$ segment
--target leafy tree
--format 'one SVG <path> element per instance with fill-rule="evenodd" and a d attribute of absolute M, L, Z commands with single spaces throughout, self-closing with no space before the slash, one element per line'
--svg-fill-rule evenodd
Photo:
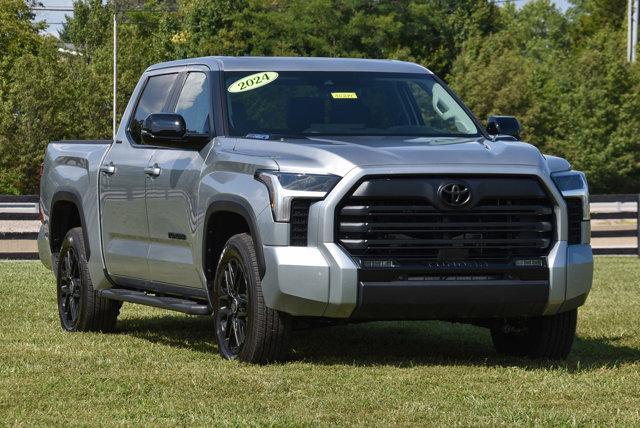
<path fill-rule="evenodd" d="M 575 39 L 580 40 L 587 38 L 593 35 L 597 32 L 607 27 L 610 29 L 618 29 L 626 21 L 627 7 L 627 0 L 572 0 L 573 6 L 568 12 L 568 17 L 573 20 L 572 32 Z"/>
<path fill-rule="evenodd" d="M 37 33 L 43 28 L 43 24 L 36 24 L 32 23 L 33 15 L 30 8 L 35 3 L 22 0 L 3 0 L 0 4 L 0 62 L 0 193 L 19 193 L 22 188 L 23 177 L 9 163 L 11 157 L 8 152 L 12 145 L 16 143 L 15 139 L 11 138 L 14 133 L 14 99 L 10 96 L 11 87 L 15 81 L 12 71 L 17 61 L 24 55 L 33 54 L 39 51 L 44 39 Z"/>
<path fill-rule="evenodd" d="M 465 42 L 461 55 L 456 59 L 450 79 L 454 87 L 474 112 L 483 119 L 492 114 L 509 114 L 517 116 L 523 125 L 525 139 L 548 153 L 567 157 L 577 169 L 582 169 L 588 174 L 592 190 L 596 192 L 637 192 L 640 178 L 640 146 L 637 135 L 638 127 L 633 115 L 638 113 L 638 67 L 627 64 L 623 56 L 625 35 L 618 27 L 603 24 L 599 29 L 576 38 L 573 29 L 582 27 L 588 22 L 603 22 L 601 1 L 583 2 L 566 16 L 562 14 L 547 0 L 536 0 L 519 9 L 507 4 L 501 11 L 499 30 L 483 37 L 471 37 Z"/>
<path fill-rule="evenodd" d="M 30 193 L 38 190 L 37 170 L 48 140 L 67 138 L 109 138 L 111 134 L 112 58 L 112 17 L 115 10 L 119 15 L 118 111 L 121 115 L 142 71 L 151 64 L 166 60 L 207 55 L 279 55 L 389 58 L 420 62 L 447 80 L 482 120 L 491 114 L 513 114 L 523 123 L 525 139 L 548 153 L 566 156 L 576 167 L 587 171 L 594 191 L 635 192 L 640 185 L 640 96 L 640 66 L 625 63 L 626 0 L 573 0 L 573 7 L 564 15 L 548 0 L 532 0 L 520 8 L 508 3 L 500 7 L 490 0 L 385 0 L 106 0 L 75 0 L 73 18 L 69 18 L 61 34 L 62 40 L 74 45 L 77 55 L 58 52 L 55 40 L 42 34 L 43 24 L 33 23 L 33 0 L 1 0 L 0 5 L 0 121 L 0 193 Z"/>
<path fill-rule="evenodd" d="M 558 85 L 561 89 L 561 96 L 558 103 L 561 113 L 555 127 L 558 131 L 550 139 L 548 147 L 550 151 L 566 156 L 577 167 L 588 173 L 592 189 L 598 192 L 637 192 L 640 173 L 640 146 L 636 132 L 638 127 L 632 115 L 638 113 L 638 67 L 631 67 L 620 54 L 624 49 L 624 36 L 618 31 L 607 29 L 598 32 L 593 36 L 566 61 L 563 73 L 558 76 Z"/>
<path fill-rule="evenodd" d="M 552 132 L 555 121 L 556 111 L 552 106 L 557 95 L 557 89 L 554 85 L 554 77 L 559 70 L 558 58 L 562 58 L 568 50 L 570 42 L 566 33 L 567 22 L 563 15 L 548 1 L 536 1 L 528 4 L 520 10 L 509 4 L 501 11 L 500 30 L 484 37 L 472 37 L 465 42 L 461 55 L 456 59 L 450 79 L 452 84 L 476 115 L 483 119 L 492 114 L 509 114 L 517 116 L 523 124 L 525 139 L 542 147 L 547 135 Z"/>
<path fill-rule="evenodd" d="M 298 0 L 265 2 L 261 0 L 225 0 L 214 2 L 196 0 L 182 3 L 180 11 L 185 25 L 172 39 L 181 48 L 177 51 L 185 56 L 204 55 L 278 55 L 388 58 L 416 61 L 427 64 L 436 71 L 446 75 L 464 39 L 472 34 L 488 34 L 493 28 L 497 6 L 486 0 L 477 1 L 465 0 L 424 2 L 420 1 L 321 0 Z"/>

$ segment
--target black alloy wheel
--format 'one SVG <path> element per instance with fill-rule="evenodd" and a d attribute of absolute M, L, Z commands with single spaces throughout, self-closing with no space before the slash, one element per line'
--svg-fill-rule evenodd
<path fill-rule="evenodd" d="M 246 271 L 241 260 L 233 256 L 226 261 L 218 289 L 216 319 L 216 332 L 221 353 L 228 359 L 236 359 L 244 345 L 249 322 L 249 304 L 247 292 L 248 285 Z"/>
<path fill-rule="evenodd" d="M 58 274 L 59 278 L 58 297 L 59 312 L 61 321 L 65 330 L 72 331 L 77 329 L 81 303 L 82 293 L 82 287 L 80 275 L 79 260 L 75 248 L 69 247 L 60 261 Z"/>
<path fill-rule="evenodd" d="M 74 332 L 94 331 L 107 332 L 114 331 L 122 302 L 101 297 L 98 291 L 94 289 L 90 275 L 87 260 L 87 252 L 85 248 L 83 232 L 80 227 L 69 229 L 62 243 L 56 265 L 57 298 L 58 310 L 61 326 L 65 331 Z"/>
<path fill-rule="evenodd" d="M 291 335 L 292 319 L 290 315 L 267 306 L 263 297 L 261 277 L 259 273 L 259 264 L 254 241 L 248 233 L 240 233 L 229 238 L 223 249 L 218 262 L 212 290 L 212 305 L 214 310 L 215 334 L 219 354 L 225 359 L 236 359 L 242 362 L 260 364 L 282 361 L 287 357 Z"/>

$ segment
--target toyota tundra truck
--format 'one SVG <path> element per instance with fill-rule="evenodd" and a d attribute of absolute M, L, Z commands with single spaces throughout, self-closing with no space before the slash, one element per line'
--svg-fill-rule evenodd
<path fill-rule="evenodd" d="M 41 182 L 41 227 L 38 240 L 40 259 L 56 276 L 58 313 L 64 331 L 113 331 L 123 301 L 211 317 L 218 352 L 225 358 L 257 363 L 281 360 L 287 356 L 292 328 L 303 323 L 341 323 L 387 320 L 448 320 L 489 328 L 496 351 L 504 355 L 561 360 L 569 354 L 576 331 L 577 308 L 584 303 L 592 285 L 592 259 L 587 181 L 565 159 L 541 154 L 534 146 L 519 141 L 520 125 L 512 116 L 491 116 L 485 128 L 440 78 L 419 64 L 390 60 L 260 57 L 207 57 L 162 63 L 148 67 L 135 88 L 112 141 L 54 141 L 47 147 Z"/>

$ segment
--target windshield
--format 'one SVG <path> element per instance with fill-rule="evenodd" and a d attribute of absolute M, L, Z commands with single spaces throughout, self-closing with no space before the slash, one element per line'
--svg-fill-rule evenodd
<path fill-rule="evenodd" d="M 259 73 L 245 72 L 225 72 L 225 83 L 230 134 L 234 136 L 247 136 L 267 139 L 273 136 L 316 136 L 329 135 L 352 136 L 365 135 L 374 136 L 428 136 L 447 137 L 478 136 L 479 132 L 472 119 L 452 97 L 447 90 L 430 75 L 408 74 L 335 72 L 277 72 L 264 71 Z"/>

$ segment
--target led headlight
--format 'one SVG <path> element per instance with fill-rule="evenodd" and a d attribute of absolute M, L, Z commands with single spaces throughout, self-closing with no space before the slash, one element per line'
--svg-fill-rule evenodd
<path fill-rule="evenodd" d="M 271 207 L 274 219 L 279 222 L 286 222 L 290 221 L 291 201 L 296 198 L 309 199 L 322 199 L 330 192 L 340 179 L 340 177 L 332 175 L 309 174 L 273 171 L 257 171 L 255 175 L 256 179 L 264 183 L 268 187 L 271 204 Z"/>
<path fill-rule="evenodd" d="M 588 186 L 585 174 L 579 171 L 572 171 L 553 173 L 551 177 L 564 198 L 581 198 L 583 209 L 583 220 L 590 220 L 589 193 Z"/>

